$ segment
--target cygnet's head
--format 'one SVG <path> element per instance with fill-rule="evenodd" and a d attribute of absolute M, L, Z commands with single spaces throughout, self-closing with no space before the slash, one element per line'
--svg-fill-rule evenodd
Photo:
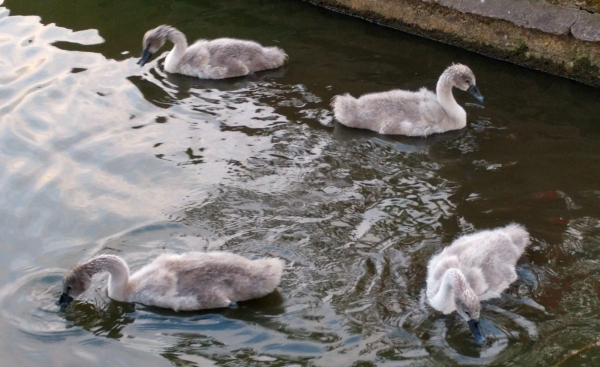
<path fill-rule="evenodd" d="M 150 59 L 152 55 L 158 51 L 166 42 L 168 35 L 175 29 L 168 25 L 161 25 L 157 27 L 146 32 L 143 38 L 143 52 L 142 56 L 138 62 L 142 67 Z"/>
<path fill-rule="evenodd" d="M 59 300 L 59 305 L 63 307 L 67 306 L 75 298 L 87 290 L 91 284 L 91 277 L 88 272 L 82 264 L 79 264 L 68 271 L 65 275 L 62 282 L 62 293 Z"/>
<path fill-rule="evenodd" d="M 479 322 L 481 306 L 478 298 L 471 288 L 468 287 L 461 292 L 455 292 L 455 303 L 457 312 L 468 324 L 470 329 L 473 334 L 475 339 L 478 344 L 481 344 L 486 340 L 481 331 Z"/>
<path fill-rule="evenodd" d="M 448 82 L 453 86 L 458 88 L 464 91 L 467 91 L 477 99 L 478 101 L 483 102 L 484 98 L 481 94 L 476 86 L 476 79 L 474 74 L 471 69 L 467 66 L 462 64 L 453 64 L 445 70 L 442 76 Z"/>

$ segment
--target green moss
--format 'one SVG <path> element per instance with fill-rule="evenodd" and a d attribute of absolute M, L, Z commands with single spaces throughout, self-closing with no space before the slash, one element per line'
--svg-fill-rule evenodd
<path fill-rule="evenodd" d="M 572 68 L 574 72 L 578 74 L 587 75 L 591 74 L 593 75 L 597 75 L 600 68 L 596 65 L 592 64 L 589 59 L 590 58 L 584 57 L 582 57 L 575 60 Z"/>
<path fill-rule="evenodd" d="M 515 50 L 516 55 L 524 55 L 528 52 L 529 48 L 522 40 L 519 40 L 519 45 Z"/>
<path fill-rule="evenodd" d="M 599 75 L 600 68 L 596 65 L 592 64 L 588 57 L 584 57 L 578 58 L 574 60 L 573 65 L 570 71 L 570 76 L 577 80 L 581 81 L 585 83 L 594 85 L 598 86 L 600 84 Z"/>

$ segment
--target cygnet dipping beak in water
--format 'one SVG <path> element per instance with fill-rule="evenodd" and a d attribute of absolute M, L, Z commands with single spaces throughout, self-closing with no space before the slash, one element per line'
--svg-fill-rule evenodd
<path fill-rule="evenodd" d="M 281 67 L 287 61 L 288 57 L 284 51 L 277 47 L 265 47 L 254 41 L 226 38 L 222 38 L 211 40 L 198 40 L 188 48 L 187 40 L 184 34 L 175 28 L 167 25 L 161 25 L 145 33 L 143 40 L 143 53 L 138 63 L 142 66 L 169 40 L 174 44 L 174 48 L 168 54 L 165 61 L 165 71 L 172 73 L 177 73 L 197 77 L 203 79 L 219 79 L 243 76 L 259 71 Z"/>
<path fill-rule="evenodd" d="M 182 254 L 163 254 L 130 276 L 128 267 L 124 260 L 115 255 L 99 255 L 70 269 L 63 278 L 61 295 L 59 301 L 60 306 L 64 307 L 90 287 L 92 278 L 96 273 L 109 272 L 108 296 L 116 301 L 140 303 L 146 305 L 181 310 L 195 310 L 228 307 L 234 307 L 238 301 L 243 301 L 262 297 L 274 291 L 281 280 L 284 262 L 277 258 L 268 258 L 251 260 L 235 254 L 224 252 L 190 252 Z"/>
<path fill-rule="evenodd" d="M 430 305 L 437 310 L 447 314 L 456 311 L 466 321 L 478 344 L 482 344 L 486 340 L 481 330 L 479 321 L 481 306 L 479 302 L 500 296 L 501 292 L 517 279 L 515 268 L 517 261 L 530 243 L 530 236 L 524 227 L 518 224 L 510 224 L 505 227 L 489 230 L 484 230 L 460 237 L 438 254 L 432 257 L 427 267 L 427 298 Z"/>

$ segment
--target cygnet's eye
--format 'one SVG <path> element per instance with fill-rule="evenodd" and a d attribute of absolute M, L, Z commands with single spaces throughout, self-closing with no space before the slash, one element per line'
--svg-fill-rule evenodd
<path fill-rule="evenodd" d="M 471 85 L 470 81 L 467 79 L 465 79 L 465 82 L 469 85 Z"/>
<path fill-rule="evenodd" d="M 66 288 L 67 292 L 70 292 L 72 289 L 73 288 L 69 286 Z"/>
<path fill-rule="evenodd" d="M 465 311 L 466 315 L 469 317 L 471 317 L 470 313 L 467 311 Z"/>

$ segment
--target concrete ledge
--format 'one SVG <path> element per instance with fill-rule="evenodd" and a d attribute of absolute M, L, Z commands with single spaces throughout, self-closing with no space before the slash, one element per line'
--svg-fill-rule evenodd
<path fill-rule="evenodd" d="M 600 7 L 600 0 L 393 0 L 309 0 L 314 4 L 357 16 L 385 25 L 455 45 L 487 55 L 574 79 L 587 84 L 600 86 L 600 13 L 593 13 L 579 6 L 583 1 L 587 7 Z"/>
<path fill-rule="evenodd" d="M 426 2 L 433 2 L 461 12 L 475 14 L 495 19 L 499 19 L 508 21 L 514 24 L 528 28 L 537 29 L 541 31 L 558 35 L 568 34 L 571 28 L 576 22 L 580 11 L 572 8 L 567 8 L 549 4 L 544 1 L 510 0 L 423 0 Z"/>
<path fill-rule="evenodd" d="M 581 40 L 588 41 L 596 42 L 600 41 L 600 14 L 592 14 L 581 10 L 578 14 L 578 18 L 574 25 L 571 27 L 571 31 L 574 37 Z"/>
<path fill-rule="evenodd" d="M 542 0 L 441 0 L 422 0 L 426 2 L 433 2 L 464 13 L 470 13 L 492 18 L 505 20 L 527 28 L 537 29 L 543 32 L 561 35 L 572 33 L 575 38 L 587 41 L 600 41 L 600 14 L 592 13 L 578 8 L 553 5 Z"/>

